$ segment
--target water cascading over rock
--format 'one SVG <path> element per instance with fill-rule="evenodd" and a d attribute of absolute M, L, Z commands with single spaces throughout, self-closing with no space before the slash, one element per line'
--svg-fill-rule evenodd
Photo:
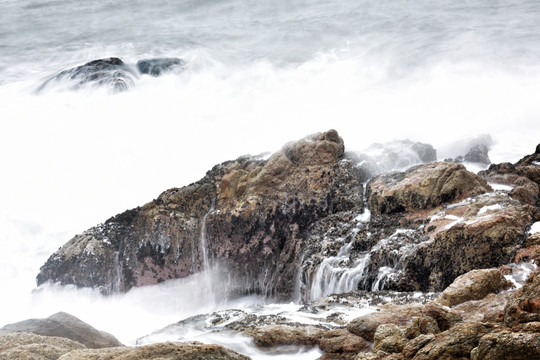
<path fill-rule="evenodd" d="M 460 164 L 435 162 L 413 167 L 403 172 L 379 175 L 369 180 L 370 170 L 362 167 L 363 163 L 344 157 L 344 143 L 335 130 L 330 130 L 288 144 L 267 159 L 255 156 L 246 156 L 217 165 L 199 181 L 184 187 L 167 190 L 154 201 L 116 216 L 72 239 L 49 258 L 38 275 L 38 285 L 48 281 L 98 288 L 107 293 L 184 277 L 204 271 L 206 285 L 218 297 L 255 293 L 270 297 L 306 300 L 329 294 L 359 290 L 441 291 L 460 275 L 477 268 L 497 267 L 510 261 L 519 249 L 532 222 L 540 219 L 539 210 L 529 203 L 538 201 L 538 194 L 527 181 L 534 183 L 535 173 L 528 164 L 521 167 L 530 177 L 517 176 L 516 184 L 526 183 L 530 191 L 522 199 L 510 196 L 512 192 L 492 189 L 485 179 L 468 171 Z M 501 177 L 510 182 L 510 175 L 495 174 L 496 167 L 486 176 L 494 183 Z"/>

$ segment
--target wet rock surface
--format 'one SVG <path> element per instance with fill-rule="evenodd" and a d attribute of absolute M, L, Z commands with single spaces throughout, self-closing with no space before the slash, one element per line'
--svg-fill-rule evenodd
<path fill-rule="evenodd" d="M 54 86 L 76 90 L 84 88 L 103 88 L 108 90 L 112 93 L 116 93 L 126 91 L 134 87 L 138 76 L 146 74 L 156 77 L 175 70 L 182 70 L 186 63 L 182 59 L 176 58 L 154 58 L 139 60 L 135 66 L 128 65 L 120 59 L 116 57 L 111 57 L 91 61 L 79 66 L 64 70 L 53 76 L 44 82 L 37 90 L 38 93 Z"/>

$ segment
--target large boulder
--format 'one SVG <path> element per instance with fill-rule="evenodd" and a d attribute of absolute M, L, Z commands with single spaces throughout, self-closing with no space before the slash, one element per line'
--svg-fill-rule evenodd
<path fill-rule="evenodd" d="M 478 270 L 473 270 L 456 278 L 451 285 L 444 290 L 437 300 L 437 302 L 445 306 L 454 306 L 470 300 L 478 300 L 483 298 L 490 293 L 495 293 L 509 288 L 514 285 L 504 277 L 500 269 L 480 269 Z"/>
<path fill-rule="evenodd" d="M 217 264 L 225 279 L 222 283 L 227 291 L 260 293 L 290 298 L 294 288 L 306 234 L 317 221 L 334 213 L 355 209 L 362 209 L 363 179 L 360 171 L 351 161 L 343 160 L 344 147 L 343 141 L 335 130 L 329 130 L 289 144 L 266 160 L 256 157 L 244 157 L 215 166 L 202 180 L 183 188 L 165 191 L 155 200 L 141 207 L 127 211 L 73 238 L 48 259 L 38 275 L 38 285 L 47 281 L 101 288 L 104 292 L 125 291 L 132 287 L 158 283 L 164 280 L 184 277 Z M 207 263 L 202 248 L 203 232 L 206 246 Z"/>
<path fill-rule="evenodd" d="M 379 176 L 371 180 L 368 185 L 369 203 L 372 212 L 380 214 L 387 214 L 399 212 L 424 209 L 437 206 L 443 203 L 478 195 L 492 190 L 484 179 L 466 170 L 464 166 L 459 164 L 437 162 L 413 167 L 405 172 Z"/>
<path fill-rule="evenodd" d="M 0 329 L 0 333 L 11 332 L 26 332 L 46 336 L 63 337 L 75 341 L 84 345 L 89 348 L 100 348 L 120 346 L 122 345 L 113 335 L 96 329 L 77 318 L 64 312 L 60 312 L 43 319 L 31 319 L 7 325 Z"/>

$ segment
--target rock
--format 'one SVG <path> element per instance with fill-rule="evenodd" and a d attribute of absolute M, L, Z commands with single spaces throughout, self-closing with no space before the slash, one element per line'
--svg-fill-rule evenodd
<path fill-rule="evenodd" d="M 501 322 L 504 316 L 504 312 L 505 306 L 512 293 L 511 291 L 495 294 L 490 294 L 480 300 L 471 300 L 455 306 L 451 309 L 461 316 L 464 321 L 493 322 L 491 323 Z"/>
<path fill-rule="evenodd" d="M 461 164 L 442 163 L 438 162 L 417 166 L 410 169 L 403 173 L 378 176 L 369 182 L 368 187 L 369 204 L 372 212 L 382 214 L 424 209 L 437 206 L 443 203 L 457 200 L 491 191 L 490 187 L 485 180 L 467 170 Z"/>
<path fill-rule="evenodd" d="M 374 351 L 380 350 L 389 353 L 398 353 L 402 351 L 407 341 L 404 335 L 402 330 L 397 326 L 393 324 L 383 324 L 378 326 L 374 335 L 374 343 L 373 347 Z"/>
<path fill-rule="evenodd" d="M 246 329 L 245 334 L 253 338 L 256 344 L 262 346 L 289 345 L 314 345 L 318 344 L 320 339 L 326 331 L 320 328 L 312 326 L 277 325 L 268 325 L 264 326 L 259 326 L 252 329 Z"/>
<path fill-rule="evenodd" d="M 529 227 L 536 215 L 536 208 L 522 204 L 504 194 L 496 193 L 491 193 L 474 198 L 452 206 L 443 211 L 434 214 L 428 228 L 431 239 L 418 246 L 403 262 L 402 282 L 410 284 L 418 281 L 418 289 L 434 291 L 440 291 L 450 285 L 455 278 L 472 270 L 477 269 L 498 267 L 512 261 L 521 246 Z"/>
<path fill-rule="evenodd" d="M 432 341 L 436 336 L 432 334 L 422 334 L 407 343 L 403 348 L 402 353 L 405 358 L 413 358 L 419 350 Z"/>
<path fill-rule="evenodd" d="M 185 61 L 178 58 L 154 58 L 150 59 L 139 60 L 136 65 L 136 66 L 140 74 L 146 74 L 157 77 L 161 75 L 166 72 L 169 72 L 175 69 L 182 69 L 185 65 Z"/>
<path fill-rule="evenodd" d="M 89 348 L 100 348 L 120 346 L 122 345 L 113 335 L 96 329 L 75 317 L 62 311 L 44 319 L 31 319 L 12 324 L 9 324 L 0 329 L 0 332 L 25 332 L 39 335 L 61 337 L 75 341 L 84 345 Z"/>
<path fill-rule="evenodd" d="M 405 328 L 404 334 L 407 339 L 413 339 L 421 335 L 432 334 L 436 334 L 440 332 L 440 329 L 436 320 L 429 316 L 420 316 L 413 318 L 411 323 Z"/>
<path fill-rule="evenodd" d="M 0 359 L 5 360 L 56 360 L 62 355 L 73 350 L 85 349 L 85 346 L 77 342 L 61 337 L 47 336 L 43 336 L 30 333 L 20 332 L 10 333 L 4 332 L 0 332 Z"/>
<path fill-rule="evenodd" d="M 434 302 L 430 302 L 423 308 L 422 313 L 427 316 L 432 318 L 436 321 L 438 326 L 441 331 L 445 331 L 449 329 L 462 320 L 461 316 L 455 312 L 450 310 L 446 309 L 440 305 Z"/>
<path fill-rule="evenodd" d="M 59 84 L 66 83 L 70 88 L 75 90 L 89 86 L 99 86 L 107 88 L 114 92 L 120 92 L 132 88 L 134 84 L 133 79 L 135 75 L 131 68 L 126 65 L 123 61 L 118 58 L 112 57 L 102 59 L 94 60 L 74 68 L 62 71 L 45 82 L 37 91 L 41 91 L 53 83 Z"/>
<path fill-rule="evenodd" d="M 400 171 L 408 167 L 419 164 L 432 162 L 437 160 L 437 156 L 436 151 L 432 145 L 418 142 L 413 142 L 409 140 L 398 140 L 382 144 L 376 143 L 361 152 L 353 153 L 348 153 L 347 156 L 357 162 L 362 169 L 371 177 L 393 171 Z"/>
<path fill-rule="evenodd" d="M 483 164 L 484 165 L 489 165 L 491 162 L 488 155 L 489 149 L 487 145 L 483 144 L 479 144 L 471 148 L 468 153 L 464 156 L 464 161 Z"/>
<path fill-rule="evenodd" d="M 408 326 L 414 317 L 420 315 L 420 307 L 411 307 L 407 305 L 404 306 L 393 306 L 387 309 L 380 311 L 367 314 L 352 320 L 347 326 L 348 331 L 356 335 L 361 337 L 370 342 L 374 341 L 374 337 L 377 329 L 380 325 L 387 324 L 391 324 L 401 326 Z"/>
<path fill-rule="evenodd" d="M 442 305 L 451 307 L 464 302 L 472 300 L 478 300 L 484 298 L 487 294 L 499 292 L 507 289 L 513 286 L 512 283 L 505 278 L 499 269 L 481 269 L 479 270 L 473 270 L 456 278 L 452 284 L 444 290 L 436 301 Z"/>
<path fill-rule="evenodd" d="M 483 336 L 480 340 L 478 347 L 472 350 L 471 355 L 471 360 L 497 360 L 501 359 L 508 360 L 540 359 L 540 333 L 515 333 L 508 331 L 501 331 L 503 332 L 490 333 Z"/>
<path fill-rule="evenodd" d="M 208 344 L 204 344 L 196 342 L 188 342 L 186 343 L 162 343 L 136 347 L 117 348 L 78 350 L 69 352 L 58 359 L 61 360 L 133 360 L 137 359 L 158 360 L 175 360 L 179 359 L 186 360 L 248 360 L 251 358 L 219 345 Z"/>
<path fill-rule="evenodd" d="M 371 347 L 363 338 L 352 334 L 345 329 L 337 329 L 326 332 L 319 342 L 319 345 L 322 351 L 326 353 L 336 354 L 349 353 L 356 353 L 367 350 Z"/>
<path fill-rule="evenodd" d="M 342 159 L 345 145 L 335 130 L 329 130 L 289 144 L 266 160 L 255 157 L 244 157 L 215 166 L 202 180 L 180 189 L 170 189 L 145 206 L 127 211 L 73 238 L 48 259 L 38 275 L 38 285 L 48 281 L 99 288 L 104 292 L 125 291 L 132 287 L 158 283 L 164 280 L 184 277 L 204 269 L 200 238 L 202 227 L 205 221 L 208 259 L 213 263 L 219 262 L 225 291 L 244 294 L 252 292 L 289 299 L 294 291 L 305 238 L 317 221 L 335 213 L 362 209 L 363 178 L 352 162 Z"/>
<path fill-rule="evenodd" d="M 491 328 L 481 323 L 459 323 L 450 329 L 435 336 L 435 339 L 428 343 L 419 350 L 413 358 L 415 360 L 448 360 L 469 358 L 471 351 L 478 346 L 481 337 L 488 333 Z"/>
<path fill-rule="evenodd" d="M 516 290 L 512 297 L 509 299 L 505 309 L 504 320 L 505 325 L 509 327 L 523 323 L 534 322 L 540 321 L 540 271 L 532 273 L 524 284 L 520 289 Z"/>

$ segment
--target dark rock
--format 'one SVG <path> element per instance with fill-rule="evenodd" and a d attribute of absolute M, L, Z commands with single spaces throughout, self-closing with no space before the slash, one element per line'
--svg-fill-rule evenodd
<path fill-rule="evenodd" d="M 118 58 L 112 57 L 92 61 L 80 66 L 67 70 L 62 71 L 45 82 L 37 91 L 41 91 L 53 83 L 59 84 L 64 83 L 68 85 L 71 89 L 76 90 L 83 87 L 92 86 L 99 86 L 107 88 L 111 91 L 116 92 L 126 91 L 134 86 L 133 80 L 135 74 L 130 67 L 125 64 Z"/>
<path fill-rule="evenodd" d="M 122 345 L 113 335 L 96 329 L 73 316 L 63 312 L 59 312 L 47 318 L 41 319 L 31 319 L 12 324 L 9 324 L 0 329 L 0 333 L 11 332 L 23 332 L 46 336 L 50 336 L 66 338 L 82 344 L 89 348 L 100 348 L 120 346 Z"/>
<path fill-rule="evenodd" d="M 147 59 L 139 60 L 136 65 L 139 73 L 151 75 L 156 77 L 161 75 L 166 72 L 169 72 L 175 69 L 182 69 L 185 65 L 185 61 L 178 58 L 154 58 L 152 59 Z"/>
<path fill-rule="evenodd" d="M 488 146 L 487 146 L 483 144 L 479 144 L 481 145 L 477 145 L 470 149 L 468 153 L 464 156 L 464 161 L 478 163 L 486 165 L 489 165 L 491 162 L 488 155 L 489 150 Z"/>

